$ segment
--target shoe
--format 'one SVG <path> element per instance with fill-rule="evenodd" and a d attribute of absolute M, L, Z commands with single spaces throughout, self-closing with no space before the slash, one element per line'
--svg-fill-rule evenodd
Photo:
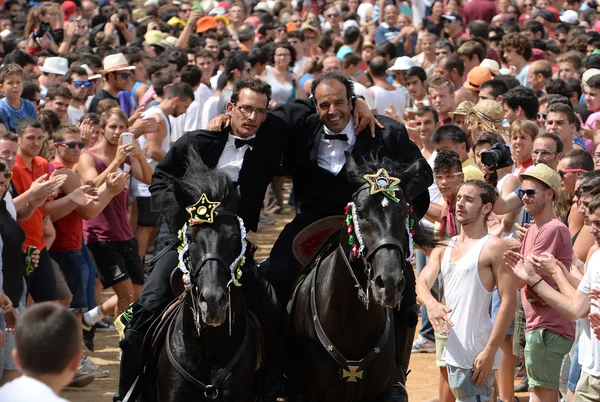
<path fill-rule="evenodd" d="M 81 368 L 80 368 L 71 382 L 67 387 L 82 388 L 88 385 L 95 380 L 95 376 L 92 375 L 81 370 Z"/>
<path fill-rule="evenodd" d="M 94 352 L 94 345 L 95 331 L 96 329 L 92 326 L 93 327 L 86 326 L 84 322 L 83 325 L 83 343 L 86 349 L 87 349 L 91 352 Z"/>
<path fill-rule="evenodd" d="M 103 332 L 111 332 L 116 331 L 116 328 L 110 320 L 109 318 L 105 317 L 103 319 L 95 323 L 93 326 L 96 331 Z"/>
<path fill-rule="evenodd" d="M 435 342 L 428 339 L 420 335 L 415 341 L 413 341 L 412 349 L 411 353 L 435 353 L 436 349 Z"/>
<path fill-rule="evenodd" d="M 528 392 L 529 388 L 528 379 L 528 377 L 524 377 L 522 381 L 516 386 L 514 388 L 514 392 Z"/>
<path fill-rule="evenodd" d="M 109 370 L 103 370 L 98 367 L 87 355 L 81 361 L 80 371 L 93 375 L 96 378 L 104 378 L 109 376 L 110 374 Z"/>

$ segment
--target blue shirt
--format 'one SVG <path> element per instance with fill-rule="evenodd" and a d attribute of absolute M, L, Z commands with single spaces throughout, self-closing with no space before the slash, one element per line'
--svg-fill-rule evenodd
<path fill-rule="evenodd" d="M 32 117 L 37 119 L 38 117 L 34 104 L 29 101 L 21 98 L 21 108 L 16 109 L 9 105 L 6 98 L 0 99 L 0 118 L 4 123 L 8 131 L 16 132 L 16 126 L 18 121 L 26 117 Z"/>
<path fill-rule="evenodd" d="M 375 40 L 377 45 L 378 45 L 386 41 L 390 42 L 400 33 L 401 29 L 397 27 L 391 29 L 388 24 L 382 22 L 376 30 L 376 36 Z M 401 38 L 396 46 L 396 56 L 399 57 L 404 56 L 404 44 L 407 38 Z"/>

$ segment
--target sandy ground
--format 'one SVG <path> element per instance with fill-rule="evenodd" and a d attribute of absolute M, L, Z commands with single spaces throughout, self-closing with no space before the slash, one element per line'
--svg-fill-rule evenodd
<path fill-rule="evenodd" d="M 88 354 L 96 364 L 102 368 L 110 371 L 110 377 L 97 379 L 85 388 L 79 389 L 68 388 L 62 393 L 62 397 L 72 402 L 111 402 L 113 394 L 116 389 L 119 372 L 119 360 L 118 335 L 114 333 L 103 333 L 97 332 L 95 344 L 96 352 Z M 428 401 L 437 396 L 439 370 L 435 366 L 435 354 L 412 354 L 410 368 L 411 372 L 407 384 L 410 402 L 421 402 Z M 293 216 L 293 210 L 287 206 L 284 214 L 272 215 L 278 222 L 274 225 L 267 226 L 252 237 L 251 240 L 258 245 L 257 259 L 260 260 L 268 255 L 269 250 L 283 227 Z M 527 400 L 523 393 L 522 401 Z"/>

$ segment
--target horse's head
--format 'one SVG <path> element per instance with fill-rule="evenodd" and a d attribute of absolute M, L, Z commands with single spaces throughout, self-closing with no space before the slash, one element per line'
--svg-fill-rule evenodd
<path fill-rule="evenodd" d="M 374 160 L 366 159 L 359 165 L 350 154 L 346 152 L 346 166 L 349 182 L 353 193 L 351 202 L 347 208 L 348 237 L 353 236 L 349 241 L 353 250 L 352 256 L 356 260 L 362 260 L 372 280 L 366 285 L 371 287 L 375 302 L 385 307 L 395 307 L 400 303 L 405 284 L 404 277 L 404 269 L 412 269 L 408 260 L 412 255 L 412 240 L 409 233 L 414 231 L 418 224 L 410 215 L 411 208 L 404 196 L 404 190 L 410 183 L 411 178 L 415 176 L 420 166 L 419 162 L 401 170 L 389 160 Z"/>
<path fill-rule="evenodd" d="M 186 223 L 180 235 L 184 240 L 180 256 L 180 268 L 183 266 L 185 286 L 190 293 L 197 328 L 200 324 L 199 319 L 211 326 L 219 326 L 226 322 L 230 288 L 236 281 L 239 268 L 243 262 L 245 231 L 242 220 L 234 213 L 240 196 L 235 185 L 226 174 L 207 168 L 192 156 L 188 162 L 188 170 L 185 176 L 175 184 L 174 193 L 179 205 L 187 205 L 184 212 L 187 216 Z"/>

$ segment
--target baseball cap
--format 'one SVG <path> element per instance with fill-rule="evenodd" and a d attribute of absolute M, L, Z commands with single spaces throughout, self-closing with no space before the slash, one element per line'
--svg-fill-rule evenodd
<path fill-rule="evenodd" d="M 476 66 L 471 69 L 467 75 L 467 79 L 463 85 L 467 89 L 479 92 L 479 88 L 484 82 L 492 80 L 494 77 L 492 74 L 490 69 L 485 67 Z"/>
<path fill-rule="evenodd" d="M 526 179 L 531 178 L 538 180 L 545 184 L 553 190 L 555 194 L 559 194 L 561 190 L 561 182 L 558 173 L 546 165 L 542 163 L 538 163 L 538 164 L 530 167 L 523 173 L 518 176 L 521 182 Z"/>
<path fill-rule="evenodd" d="M 569 24 L 573 24 L 575 25 L 579 23 L 579 15 L 576 11 L 572 10 L 565 10 L 563 14 L 559 17 L 561 22 Z"/>
<path fill-rule="evenodd" d="M 449 21 L 454 21 L 459 20 L 457 21 L 463 22 L 463 18 L 462 17 L 459 13 L 454 12 L 450 12 L 440 16 L 443 18 Z"/>
<path fill-rule="evenodd" d="M 485 59 L 480 63 L 479 67 L 484 67 L 490 70 L 490 71 L 494 76 L 500 74 L 500 66 L 498 62 L 492 59 Z"/>

